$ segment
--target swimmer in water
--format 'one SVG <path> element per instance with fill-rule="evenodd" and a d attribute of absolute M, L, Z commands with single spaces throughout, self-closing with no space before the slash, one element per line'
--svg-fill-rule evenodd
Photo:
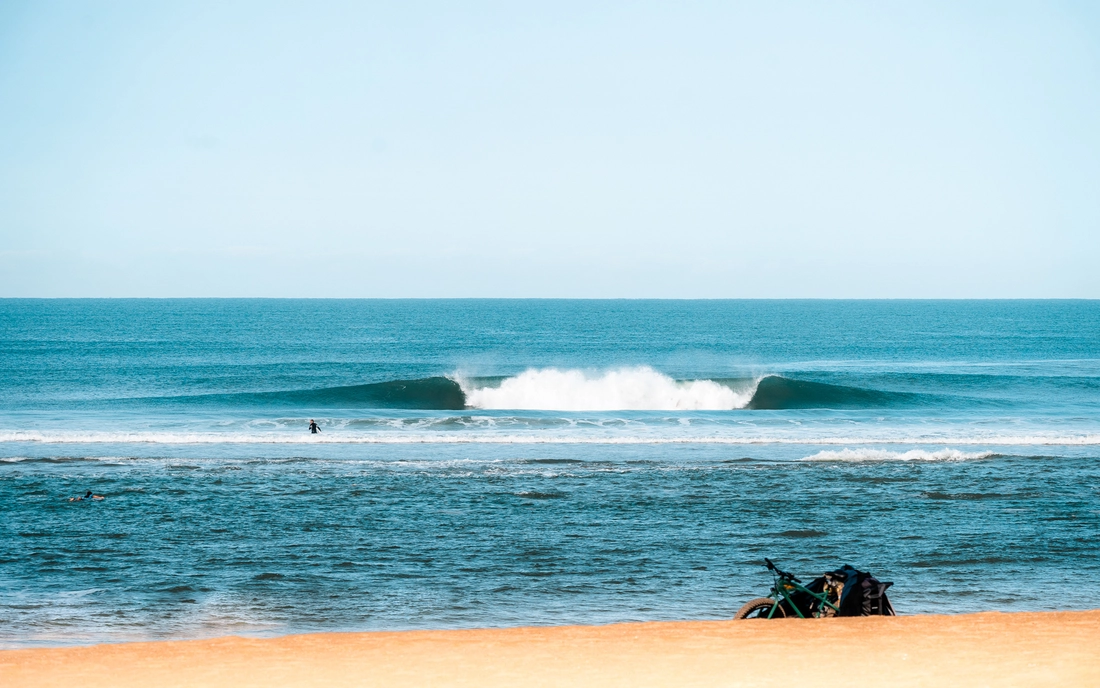
<path fill-rule="evenodd" d="M 70 502 L 79 501 L 89 500 L 100 501 L 104 499 L 104 497 L 100 495 L 95 495 L 89 489 L 85 495 L 78 497 L 74 497 L 69 499 Z"/>
<path fill-rule="evenodd" d="M 319 427 L 314 419 L 310 419 L 309 428 L 311 434 L 315 434 L 319 433 Z"/>

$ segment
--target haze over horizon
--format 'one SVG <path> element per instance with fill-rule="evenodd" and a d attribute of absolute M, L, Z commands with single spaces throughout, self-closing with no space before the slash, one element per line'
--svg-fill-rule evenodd
<path fill-rule="evenodd" d="M 559 3 L 533 5 L 415 2 L 392 7 L 351 3 L 117 3 L 15 2 L 0 9 L 0 297 L 59 296 L 917 298 L 1100 298 L 1100 6 L 1081 3 L 784 4 L 693 3 L 683 6 Z"/>

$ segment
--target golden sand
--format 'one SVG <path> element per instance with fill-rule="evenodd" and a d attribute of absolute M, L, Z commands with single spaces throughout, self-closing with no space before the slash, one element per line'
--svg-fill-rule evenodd
<path fill-rule="evenodd" d="M 230 637 L 205 640 L 139 643 L 0 651 L 0 686 L 7 688 L 58 686 L 224 686 L 228 688 L 299 686 L 820 686 L 831 687 L 902 686 L 1100 686 L 1100 611 L 1090 611 L 812 620 L 760 620 L 618 624 L 614 625 L 439 631 L 307 634 L 265 639 Z"/>

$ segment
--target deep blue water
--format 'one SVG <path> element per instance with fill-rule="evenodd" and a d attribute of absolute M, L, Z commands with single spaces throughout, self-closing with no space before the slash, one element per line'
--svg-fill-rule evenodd
<path fill-rule="evenodd" d="M 895 583 L 891 596 L 900 612 L 1095 608 L 1100 586 L 1100 301 L 556 301 L 0 300 L 0 644 L 11 645 L 315 630 L 355 630 L 729 617 L 743 601 L 766 592 L 765 555 L 807 577 L 848 562 Z M 88 489 L 106 497 L 100 502 L 69 502 Z"/>

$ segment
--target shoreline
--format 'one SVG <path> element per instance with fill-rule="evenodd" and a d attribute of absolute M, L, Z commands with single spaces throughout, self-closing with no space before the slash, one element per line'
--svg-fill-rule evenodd
<path fill-rule="evenodd" d="M 69 685 L 170 686 L 430 686 L 835 686 L 842 684 L 869 686 L 1100 686 L 1100 610 L 1056 612 L 986 612 L 970 614 L 848 618 L 820 620 L 646 622 L 605 625 L 423 631 L 316 633 L 264 638 L 228 636 L 218 638 L 0 650 L 0 685 L 10 688 Z"/>

